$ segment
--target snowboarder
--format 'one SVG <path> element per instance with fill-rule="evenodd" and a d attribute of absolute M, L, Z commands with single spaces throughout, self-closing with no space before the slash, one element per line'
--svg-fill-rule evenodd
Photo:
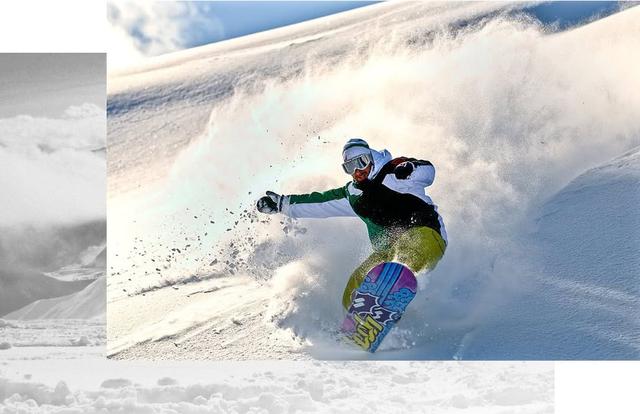
<path fill-rule="evenodd" d="M 371 268 L 384 261 L 397 261 L 406 265 L 415 273 L 424 270 L 432 270 L 443 256 L 447 245 L 446 230 L 436 207 L 424 190 L 434 182 L 435 169 L 431 162 L 405 157 L 393 158 L 387 150 L 378 151 L 371 149 L 365 139 L 353 138 L 343 146 L 343 170 L 354 179 L 342 187 L 322 192 L 293 195 L 280 195 L 270 191 L 256 203 L 259 212 L 271 214 L 279 212 L 293 218 L 319 218 L 343 216 L 360 217 L 366 225 L 374 251 L 364 262 L 353 271 L 344 290 L 342 302 L 346 310 L 350 306 L 352 292 L 358 288 Z"/>

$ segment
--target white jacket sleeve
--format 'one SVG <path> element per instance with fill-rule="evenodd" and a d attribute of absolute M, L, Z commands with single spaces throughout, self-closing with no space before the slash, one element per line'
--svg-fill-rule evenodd
<path fill-rule="evenodd" d="M 413 172 L 409 175 L 408 179 L 418 183 L 422 185 L 423 187 L 427 187 L 433 184 L 435 177 L 435 167 L 431 163 L 425 164 L 414 163 L 415 168 Z"/>

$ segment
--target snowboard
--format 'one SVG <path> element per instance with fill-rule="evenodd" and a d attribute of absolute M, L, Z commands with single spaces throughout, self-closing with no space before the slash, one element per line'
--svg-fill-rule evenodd
<path fill-rule="evenodd" d="M 398 321 L 417 292 L 417 281 L 412 271 L 404 265 L 394 262 L 383 262 L 370 270 L 362 283 L 353 293 L 351 302 L 341 328 L 346 337 L 366 351 L 375 352 L 384 338 Z"/>

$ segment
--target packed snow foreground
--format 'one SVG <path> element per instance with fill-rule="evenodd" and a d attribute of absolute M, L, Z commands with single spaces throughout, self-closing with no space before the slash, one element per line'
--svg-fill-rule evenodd
<path fill-rule="evenodd" d="M 633 7 L 569 30 L 556 31 L 518 13 L 519 5 L 462 3 L 445 5 L 392 2 L 158 58 L 109 78 L 109 226 L 108 353 L 112 358 L 189 359 L 633 359 L 640 358 L 638 272 L 640 252 L 638 214 L 638 163 L 640 96 L 629 91 L 640 90 L 640 62 L 635 50 L 639 33 L 640 8 Z M 352 219 L 294 221 L 257 216 L 254 203 L 267 188 L 287 195 L 337 187 L 349 180 L 340 169 L 340 150 L 346 138 L 359 136 L 397 155 L 419 156 L 435 163 L 438 175 L 429 193 L 446 223 L 450 244 L 435 272 L 420 276 L 420 291 L 401 321 L 373 356 L 339 342 L 335 333 L 342 316 L 340 297 L 349 273 L 371 252 L 363 225 Z"/>
<path fill-rule="evenodd" d="M 128 361 L 108 361 L 95 358 L 85 360 L 74 369 L 68 369 L 69 361 L 50 361 L 46 370 L 44 364 L 25 363 L 19 373 L 0 364 L 0 412 L 51 413 L 79 412 L 88 413 L 126 412 L 131 413 L 274 413 L 321 412 L 350 413 L 361 410 L 364 404 L 375 404 L 376 410 L 402 411 L 413 413 L 451 413 L 470 408 L 476 413 L 511 413 L 534 414 L 553 412 L 553 365 L 549 363 L 478 363 L 410 362 L 390 363 L 268 362 L 166 362 L 161 365 Z"/>

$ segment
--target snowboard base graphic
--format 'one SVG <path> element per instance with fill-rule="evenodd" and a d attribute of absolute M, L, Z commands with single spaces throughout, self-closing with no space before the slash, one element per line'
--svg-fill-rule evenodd
<path fill-rule="evenodd" d="M 375 352 L 381 342 L 400 318 L 415 295 L 417 290 L 417 281 L 412 271 L 402 264 L 393 262 L 383 262 L 370 270 L 361 285 L 352 293 L 352 300 L 341 328 L 346 337 L 366 351 Z"/>

